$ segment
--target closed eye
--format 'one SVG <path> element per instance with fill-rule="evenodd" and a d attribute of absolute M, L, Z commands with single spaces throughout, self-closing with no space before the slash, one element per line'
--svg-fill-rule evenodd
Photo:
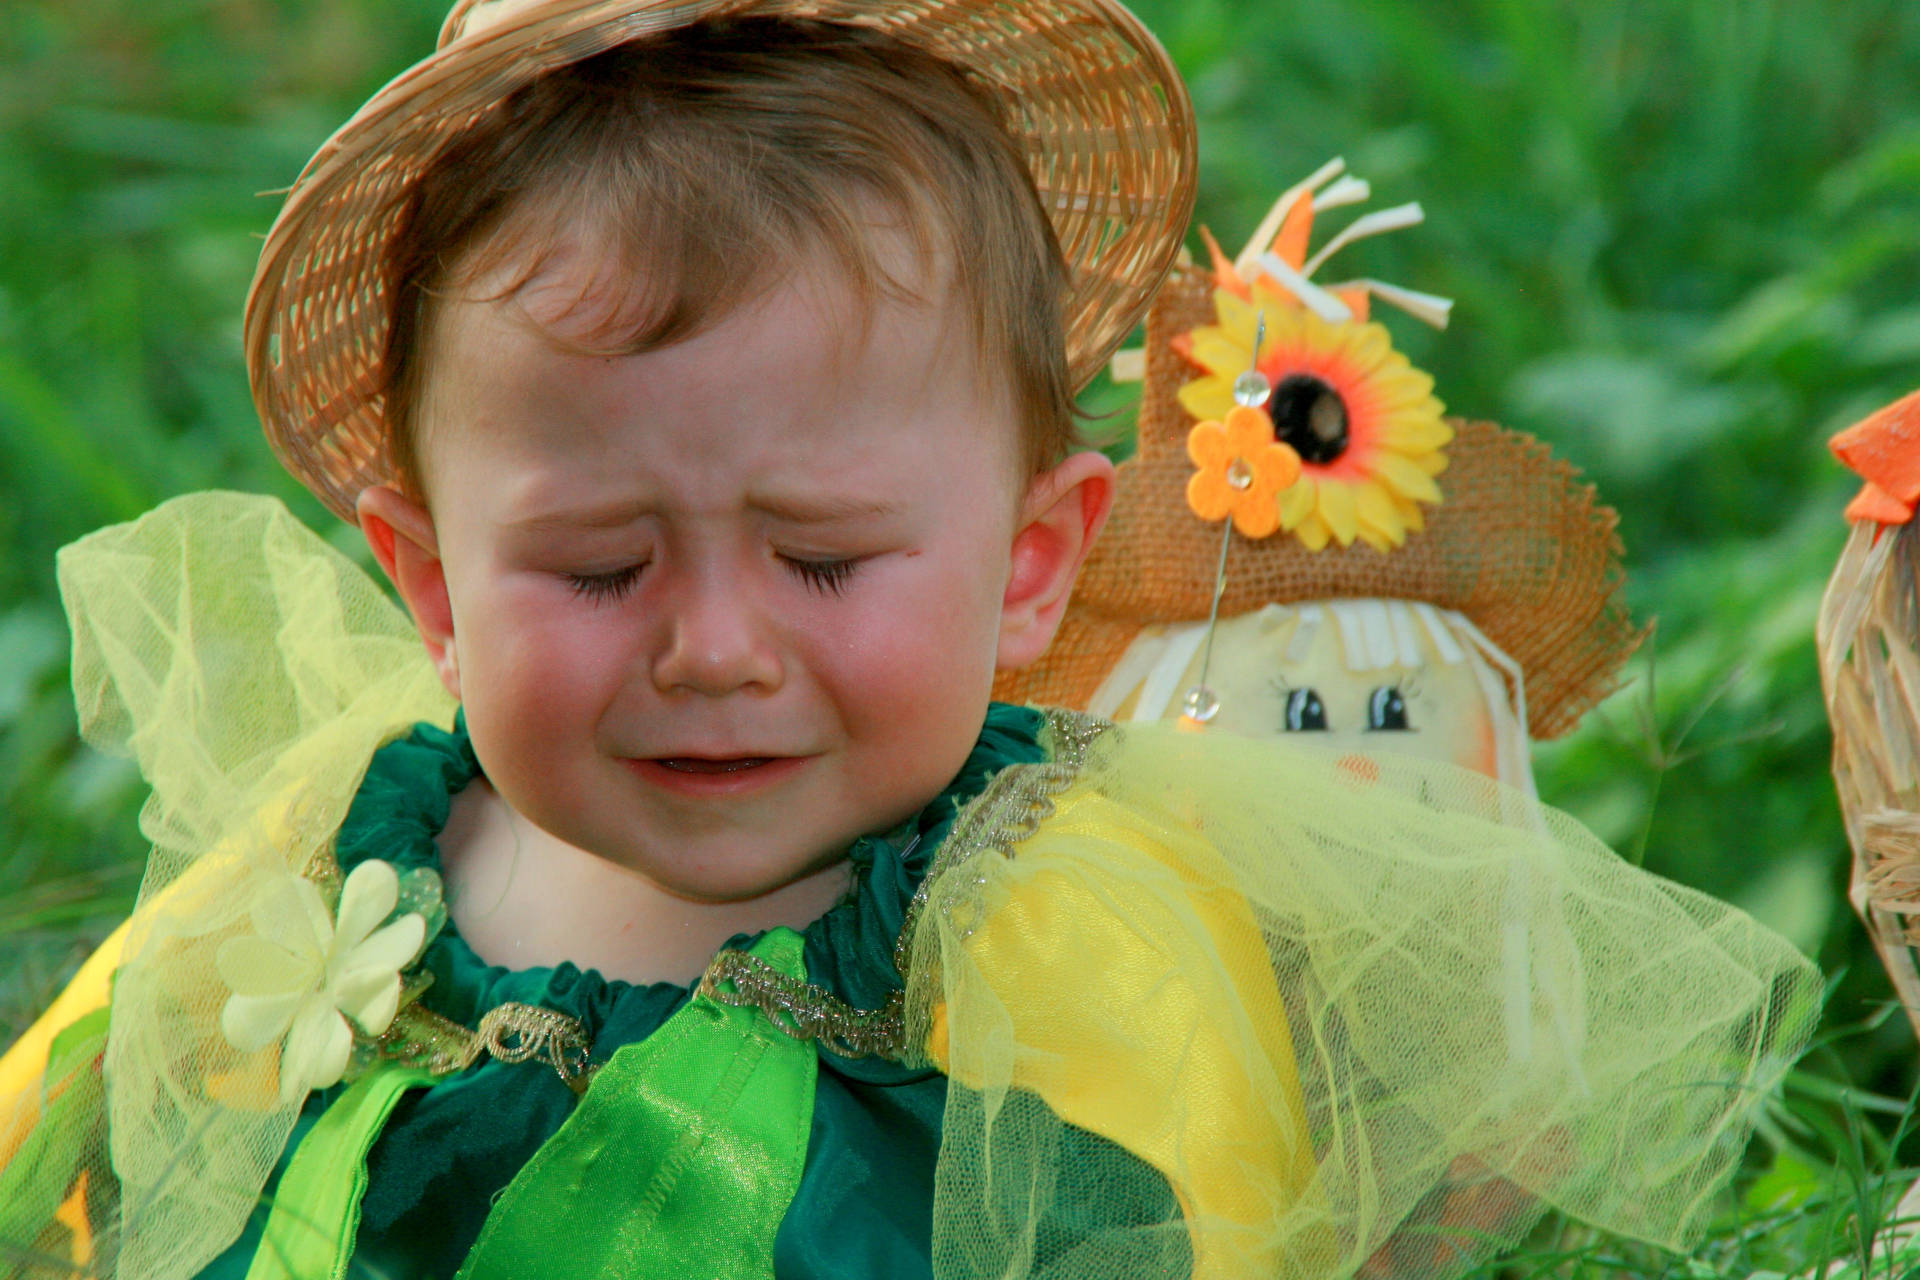
<path fill-rule="evenodd" d="M 601 574 L 564 574 L 565 579 L 576 595 L 596 605 L 614 602 L 624 598 L 635 586 L 645 566 L 640 564 Z"/>
<path fill-rule="evenodd" d="M 840 595 L 860 562 L 857 558 L 811 560 L 780 556 L 782 563 L 812 591 L 822 594 Z"/>

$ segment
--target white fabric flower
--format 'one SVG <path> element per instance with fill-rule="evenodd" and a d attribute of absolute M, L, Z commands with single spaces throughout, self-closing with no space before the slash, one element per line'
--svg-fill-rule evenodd
<path fill-rule="evenodd" d="M 285 1037 L 280 1062 L 281 1101 L 294 1105 L 311 1090 L 335 1084 L 345 1071 L 354 1039 L 348 1018 L 369 1036 L 386 1031 L 397 1011 L 401 985 L 400 970 L 415 957 L 425 937 L 425 920 L 417 913 L 406 914 L 381 927 L 398 903 L 398 875 L 389 863 L 373 859 L 356 867 L 343 884 L 337 920 L 330 917 L 318 889 L 303 877 L 286 873 L 261 887 L 248 914 L 256 933 L 229 938 L 217 949 L 216 968 L 233 993 L 222 1010 L 221 1027 L 227 1040 L 243 1053 L 254 1053 Z"/>

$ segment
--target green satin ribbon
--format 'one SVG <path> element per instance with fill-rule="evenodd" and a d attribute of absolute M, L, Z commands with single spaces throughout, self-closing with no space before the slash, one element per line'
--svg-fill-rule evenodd
<path fill-rule="evenodd" d="M 597 1075 L 577 1109 L 506 1188 L 460 1273 L 460 1280 L 523 1280 L 541 1275 L 566 1280 L 690 1280 L 771 1278 L 774 1236 L 798 1187 L 811 1126 L 817 1065 L 814 1047 L 776 1030 L 758 1009 L 726 1006 L 698 993 L 650 1037 L 619 1049 Z M 782 972 L 804 980 L 803 938 L 789 929 L 774 929 L 751 952 Z"/>
<path fill-rule="evenodd" d="M 366 1156 L 392 1110 L 408 1089 L 430 1085 L 436 1078 L 422 1070 L 387 1065 L 360 1077 L 326 1110 L 297 1149 L 276 1190 L 272 1210 L 246 1280 L 342 1280 L 353 1250 L 367 1181 Z"/>
<path fill-rule="evenodd" d="M 108 1031 L 109 1009 L 103 1005 L 62 1030 L 51 1042 L 42 1087 L 45 1097 L 42 1115 L 10 1160 L 0 1153 L 0 1268 L 13 1266 L 10 1246 L 27 1250 L 48 1227 L 82 1171 L 85 1154 L 98 1143 L 104 1125 L 105 1101 L 99 1063 Z M 30 1253 L 22 1253 L 27 1273 L 35 1272 Z M 14 1277 L 13 1270 L 0 1270 L 0 1276 Z"/>

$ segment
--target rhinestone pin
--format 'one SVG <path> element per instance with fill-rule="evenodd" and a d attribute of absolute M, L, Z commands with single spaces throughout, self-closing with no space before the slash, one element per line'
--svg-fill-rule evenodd
<path fill-rule="evenodd" d="M 1237 405 L 1250 408 L 1260 408 L 1266 405 L 1272 394 L 1272 387 L 1267 377 L 1256 369 L 1251 369 L 1237 376 L 1232 386 L 1232 398 Z"/>
<path fill-rule="evenodd" d="M 1203 685 L 1198 685 L 1188 691 L 1183 702 L 1183 712 L 1186 717 L 1200 724 L 1210 722 L 1217 714 L 1220 708 L 1220 701 L 1213 691 Z"/>

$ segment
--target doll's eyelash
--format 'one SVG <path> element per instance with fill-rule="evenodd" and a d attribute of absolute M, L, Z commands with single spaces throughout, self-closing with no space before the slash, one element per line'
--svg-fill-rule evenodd
<path fill-rule="evenodd" d="M 636 583 L 644 566 L 634 565 L 615 571 L 599 574 L 566 574 L 566 579 L 576 595 L 594 604 L 602 604 L 616 601 L 627 595 Z"/>
<path fill-rule="evenodd" d="M 781 560 L 810 590 L 825 594 L 839 595 L 859 562 L 852 558 L 832 560 L 805 560 L 782 556 Z"/>

